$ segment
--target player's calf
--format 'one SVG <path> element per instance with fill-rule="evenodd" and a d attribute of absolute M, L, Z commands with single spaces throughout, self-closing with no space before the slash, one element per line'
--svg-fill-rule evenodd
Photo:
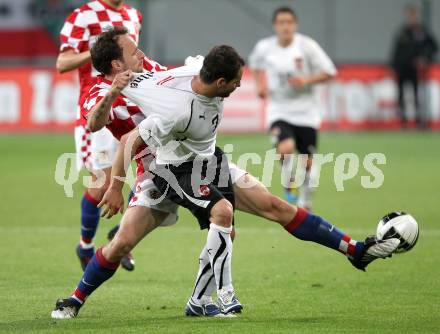
<path fill-rule="evenodd" d="M 314 215 L 299 207 L 296 214 L 290 223 L 283 227 L 294 236 L 302 240 L 315 242 L 322 245 L 336 250 L 344 254 L 357 269 L 365 270 L 366 266 L 376 259 L 390 257 L 397 248 L 399 244 L 398 239 L 389 239 L 381 241 L 374 237 L 368 238 L 363 242 L 352 239 L 349 235 L 343 232 L 319 216 Z"/>

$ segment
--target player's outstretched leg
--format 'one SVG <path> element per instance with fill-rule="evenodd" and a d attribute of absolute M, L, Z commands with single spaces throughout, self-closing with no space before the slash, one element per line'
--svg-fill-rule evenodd
<path fill-rule="evenodd" d="M 379 258 L 385 258 L 390 256 L 397 248 L 400 240 L 396 239 L 378 240 L 374 237 L 368 237 L 364 242 L 354 240 L 347 234 L 328 222 L 322 217 L 312 214 L 304 209 L 298 208 L 271 194 L 263 185 L 250 175 L 248 174 L 242 177 L 247 178 L 237 184 L 251 184 L 254 186 L 248 187 L 242 187 L 234 186 L 237 209 L 246 212 L 257 215 L 276 222 L 283 226 L 286 231 L 296 238 L 307 241 L 311 241 L 336 250 L 344 254 L 357 269 L 364 270 L 373 261 Z"/>
<path fill-rule="evenodd" d="M 400 242 L 398 238 L 383 240 L 379 240 L 374 236 L 366 238 L 364 242 L 354 240 L 349 236 L 328 222 L 320 216 L 314 215 L 302 208 L 298 208 L 296 213 L 292 221 L 284 226 L 287 231 L 294 236 L 302 240 L 315 242 L 343 253 L 356 268 L 364 271 L 367 266 L 373 261 L 379 258 L 383 258 L 390 257 L 397 248 Z"/>
<path fill-rule="evenodd" d="M 131 251 L 135 246 L 143 237 L 162 223 L 168 214 L 140 206 L 128 208 L 124 215 L 118 232 L 109 244 L 99 249 L 88 264 L 76 288 L 70 297 L 58 300 L 51 314 L 52 318 L 61 319 L 67 319 L 76 317 L 80 309 L 88 297 L 92 293 L 107 280 L 113 276 L 119 265 L 120 261 L 124 255 Z"/>

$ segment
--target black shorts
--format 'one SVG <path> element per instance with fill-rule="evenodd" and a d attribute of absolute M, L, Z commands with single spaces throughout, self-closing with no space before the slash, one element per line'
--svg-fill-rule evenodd
<path fill-rule="evenodd" d="M 298 126 L 290 124 L 284 121 L 276 121 L 271 124 L 270 131 L 275 144 L 277 145 L 282 141 L 289 138 L 294 139 L 297 151 L 301 154 L 312 154 L 316 152 L 317 140 L 317 131 L 315 128 L 302 126 Z"/>
<path fill-rule="evenodd" d="M 214 159 L 195 162 L 193 161 L 183 163 L 179 166 L 167 165 L 158 165 L 152 171 L 155 175 L 152 181 L 158 189 L 165 197 L 173 202 L 190 210 L 198 220 L 201 229 L 209 228 L 210 220 L 210 213 L 213 206 L 222 199 L 227 199 L 235 208 L 235 198 L 227 159 L 220 148 L 216 148 Z"/>

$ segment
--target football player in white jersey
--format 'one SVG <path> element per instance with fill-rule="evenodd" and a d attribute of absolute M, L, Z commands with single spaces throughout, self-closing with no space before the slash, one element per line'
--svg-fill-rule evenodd
<path fill-rule="evenodd" d="M 328 81 L 336 75 L 336 68 L 330 59 L 316 41 L 309 37 L 297 32 L 298 23 L 296 13 L 290 7 L 282 7 L 275 10 L 273 17 L 273 28 L 276 35 L 260 40 L 255 46 L 249 57 L 249 65 L 253 71 L 256 82 L 257 93 L 260 98 L 267 99 L 267 120 L 273 140 L 285 166 L 299 166 L 305 169 L 304 183 L 299 187 L 298 197 L 291 191 L 294 179 L 295 169 L 289 168 L 289 172 L 282 176 L 285 193 L 287 200 L 292 203 L 297 202 L 298 206 L 306 208 L 311 208 L 311 192 L 310 181 L 312 168 L 312 155 L 316 152 L 317 138 L 317 132 L 320 126 L 321 115 L 314 93 L 314 85 Z M 294 158 L 294 153 L 299 153 L 302 158 L 297 161 L 288 161 Z"/>
<path fill-rule="evenodd" d="M 123 34 L 115 37 L 116 44 L 111 39 L 103 38 L 103 51 L 117 47 L 123 50 L 121 57 L 114 53 L 107 58 L 96 55 L 99 59 L 107 59 L 109 70 L 102 70 L 109 84 L 108 92 L 88 117 L 88 121 L 101 122 L 102 127 L 118 115 L 112 108 L 111 99 L 123 92 L 139 103 L 146 117 L 146 122 L 123 136 L 113 164 L 111 185 L 100 204 L 105 204 L 104 215 L 111 216 L 123 208 L 122 187 L 125 174 L 124 157 L 125 149 L 129 150 L 131 160 L 138 152 L 137 147 L 144 145 L 144 140 L 155 146 L 160 141 L 163 146 L 158 150 L 164 150 L 169 139 L 178 136 L 177 146 L 167 146 L 173 150 L 159 152 L 160 162 L 183 162 L 175 168 L 184 168 L 188 162 L 193 163 L 188 153 L 197 151 L 201 155 L 212 155 L 213 139 L 217 125 L 215 109 L 220 107 L 215 96 L 228 96 L 239 84 L 236 77 L 230 80 L 211 81 L 213 77 L 230 75 L 224 69 L 232 63 L 229 55 L 233 51 L 228 47 L 220 47 L 214 55 L 217 60 L 208 57 L 201 72 L 199 68 L 183 68 L 155 74 L 149 73 L 138 75 L 131 81 L 132 71 L 140 71 L 141 67 L 137 59 L 140 52 L 132 41 Z M 210 184 L 221 184 L 217 180 L 209 181 L 210 185 L 202 185 L 196 189 L 197 194 L 180 181 L 186 180 L 173 170 L 183 195 L 190 203 L 188 204 L 198 217 L 201 227 L 206 226 L 205 216 L 199 210 L 213 206 L 207 201 L 216 201 L 222 195 L 232 202 L 230 182 L 234 183 L 235 200 L 237 209 L 262 217 L 280 224 L 293 237 L 314 242 L 341 252 L 357 268 L 362 270 L 375 259 L 391 255 L 399 243 L 396 238 L 381 242 L 372 237 L 363 242 L 354 240 L 324 219 L 297 208 L 269 193 L 265 187 L 250 175 L 231 164 L 226 175 L 224 187 L 218 191 Z M 158 201 L 157 188 L 162 188 L 160 180 L 154 184 L 148 176 L 149 163 L 144 165 L 145 175 L 138 175 L 135 195 L 121 221 L 121 227 L 113 240 L 96 252 L 73 293 L 69 298 L 58 300 L 51 317 L 61 319 L 74 318 L 89 295 L 114 274 L 122 257 L 150 232 L 158 226 L 172 224 L 177 220 L 177 205 L 168 198 Z M 224 233 L 216 231 L 221 242 L 216 252 L 209 244 L 216 244 L 216 239 L 209 241 L 200 254 L 199 268 L 194 289 L 186 308 L 186 314 L 194 316 L 215 316 L 241 310 L 241 306 L 230 290 L 220 291 L 219 304 L 213 303 L 211 296 L 218 286 L 218 276 L 222 280 L 221 284 L 226 285 L 230 281 L 229 246 Z M 175 111 L 162 109 L 170 103 L 178 107 Z M 189 97 L 188 103 L 176 103 L 177 99 Z M 174 113 L 177 117 L 170 121 L 170 113 Z M 220 169 L 228 166 L 223 159 Z M 168 93 L 177 94 L 179 98 L 173 97 Z M 153 143 L 150 133 L 156 138 Z M 150 116 L 156 121 L 151 123 Z M 123 89 L 130 83 L 130 88 Z M 144 96 L 151 96 L 149 101 Z M 203 142 L 202 137 L 209 139 Z M 147 160 L 150 154 L 146 151 Z"/>

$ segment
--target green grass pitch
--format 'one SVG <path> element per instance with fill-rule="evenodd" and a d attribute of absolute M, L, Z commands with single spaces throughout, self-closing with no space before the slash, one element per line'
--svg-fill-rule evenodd
<path fill-rule="evenodd" d="M 314 211 L 357 238 L 364 238 L 367 233 L 374 233 L 379 218 L 390 211 L 404 210 L 414 215 L 420 224 L 421 232 L 418 244 L 411 252 L 373 263 L 365 273 L 356 270 L 338 253 L 315 244 L 299 241 L 274 224 L 239 212 L 236 217 L 237 237 L 234 247 L 233 272 L 236 293 L 245 307 L 243 314 L 233 319 L 209 319 L 187 318 L 183 315 L 184 306 L 192 290 L 198 255 L 204 243 L 205 235 L 186 211 L 182 210 L 177 226 L 157 229 L 134 250 L 137 266 L 132 274 L 121 270 L 91 296 L 76 319 L 68 321 L 54 321 L 49 316 L 57 298 L 69 296 L 82 274 L 74 250 L 79 238 L 79 204 L 82 193 L 82 185 L 75 185 L 74 198 L 66 198 L 62 187 L 54 182 L 55 159 L 63 152 L 73 152 L 73 138 L 69 135 L 1 135 L 0 140 L 0 179 L 1 191 L 0 214 L 0 333 L 244 333 L 438 333 L 440 326 L 440 262 L 439 241 L 440 135 L 435 133 L 404 132 L 399 133 L 322 134 L 320 138 L 320 152 L 355 152 L 362 157 L 369 152 L 383 152 L 387 158 L 387 164 L 382 167 L 386 180 L 380 189 L 363 189 L 359 178 L 367 173 L 362 169 L 356 177 L 345 183 L 345 191 L 337 193 L 333 181 L 333 165 L 325 165 L 321 177 L 321 185 L 316 193 Z M 263 152 L 271 146 L 266 135 L 221 135 L 219 144 L 234 143 L 234 158 L 241 152 Z M 118 220 L 120 216 L 110 221 L 101 221 L 95 244 L 102 245 L 107 232 Z M 271 191 L 281 196 L 281 189 L 277 178 Z M 250 167 L 248 171 L 261 176 L 261 167 Z"/>

